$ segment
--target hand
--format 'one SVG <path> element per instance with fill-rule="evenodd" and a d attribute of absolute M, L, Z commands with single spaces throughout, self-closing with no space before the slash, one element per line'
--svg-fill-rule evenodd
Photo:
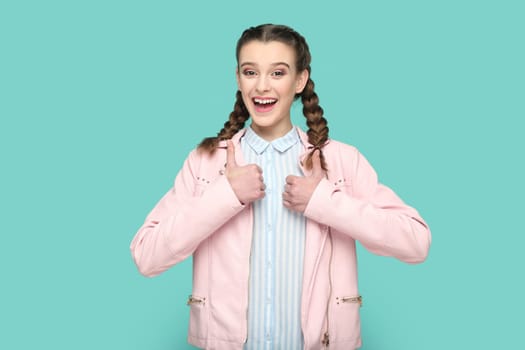
<path fill-rule="evenodd" d="M 265 197 L 265 186 L 263 180 L 262 171 L 260 167 L 255 164 L 250 164 L 243 166 L 238 166 L 235 159 L 235 152 L 233 142 L 230 140 L 227 141 L 227 161 L 225 174 L 234 192 L 239 200 L 243 204 L 247 204 Z"/>
<path fill-rule="evenodd" d="M 312 173 L 308 176 L 304 177 L 289 175 L 286 179 L 285 189 L 283 193 L 283 205 L 287 208 L 291 210 L 303 213 L 304 212 L 313 193 L 319 183 L 326 175 L 321 166 L 320 151 L 316 150 L 312 156 Z"/>

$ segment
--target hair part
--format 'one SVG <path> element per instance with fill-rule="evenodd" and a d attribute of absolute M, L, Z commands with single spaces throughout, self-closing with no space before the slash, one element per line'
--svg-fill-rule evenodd
<path fill-rule="evenodd" d="M 323 115 L 323 110 L 319 104 L 319 99 L 314 89 L 315 85 L 313 81 L 310 77 L 311 69 L 311 56 L 308 44 L 303 36 L 288 26 L 269 24 L 265 24 L 254 27 L 251 27 L 245 30 L 237 42 L 236 49 L 236 56 L 237 64 L 239 61 L 239 55 L 243 46 L 252 41 L 260 41 L 265 43 L 275 41 L 280 42 L 294 49 L 296 60 L 296 68 L 297 72 L 308 71 L 309 77 L 305 87 L 301 93 L 296 94 L 295 99 L 301 98 L 303 106 L 303 114 L 306 118 L 308 141 L 312 146 L 310 151 L 305 161 L 305 166 L 308 170 L 312 168 L 312 155 L 315 150 L 319 148 L 322 168 L 327 171 L 327 169 L 322 150 L 328 138 L 328 130 L 327 121 Z M 237 91 L 234 108 L 224 126 L 219 132 L 216 137 L 210 137 L 206 138 L 199 144 L 198 149 L 213 154 L 217 147 L 220 141 L 229 139 L 245 126 L 245 124 L 249 117 L 249 113 L 242 99 L 241 91 Z"/>

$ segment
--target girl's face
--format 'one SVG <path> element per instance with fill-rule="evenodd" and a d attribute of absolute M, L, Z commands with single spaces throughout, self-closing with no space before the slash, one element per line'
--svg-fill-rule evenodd
<path fill-rule="evenodd" d="M 239 53 L 237 73 L 236 71 L 238 87 L 242 94 L 243 99 L 252 119 L 252 129 L 260 136 L 269 141 L 285 135 L 292 127 L 290 116 L 290 110 L 296 94 L 302 92 L 308 80 L 308 71 L 297 72 L 295 64 L 296 60 L 294 49 L 285 44 L 275 41 L 265 43 L 257 40 L 244 44 Z"/>

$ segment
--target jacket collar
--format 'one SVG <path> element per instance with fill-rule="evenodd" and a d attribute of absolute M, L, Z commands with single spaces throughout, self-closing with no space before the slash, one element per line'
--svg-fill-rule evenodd
<path fill-rule="evenodd" d="M 240 139 L 243 137 L 246 132 L 246 128 L 242 128 L 244 129 L 239 130 L 231 139 L 234 145 L 236 146 L 240 143 Z M 218 144 L 218 148 L 227 148 L 227 140 L 220 140 Z"/>

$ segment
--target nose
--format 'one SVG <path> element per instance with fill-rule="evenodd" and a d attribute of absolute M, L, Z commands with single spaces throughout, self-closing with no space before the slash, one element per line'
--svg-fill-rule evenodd
<path fill-rule="evenodd" d="M 267 76 L 263 75 L 260 75 L 257 81 L 256 88 L 257 92 L 261 93 L 262 92 L 266 92 L 270 90 L 269 78 Z"/>

